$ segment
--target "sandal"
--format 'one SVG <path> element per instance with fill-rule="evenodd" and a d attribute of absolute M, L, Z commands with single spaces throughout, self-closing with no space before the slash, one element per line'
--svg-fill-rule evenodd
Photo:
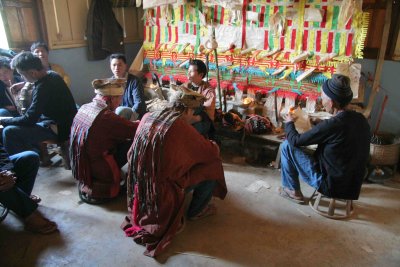
<path fill-rule="evenodd" d="M 88 194 L 84 192 L 82 192 L 79 188 L 79 196 L 82 201 L 88 204 L 94 205 L 106 203 L 109 199 L 91 198 L 93 197 L 88 196 Z"/>
<path fill-rule="evenodd" d="M 39 196 L 35 195 L 31 194 L 33 195 L 30 195 L 30 199 L 37 204 L 41 202 L 41 198 Z"/>
<path fill-rule="evenodd" d="M 293 202 L 299 204 L 305 204 L 305 201 L 303 196 L 296 196 L 287 191 L 286 188 L 282 187 L 279 187 L 279 194 L 280 196 Z"/>
<path fill-rule="evenodd" d="M 98 204 L 102 204 L 108 201 L 106 200 L 108 199 L 101 199 L 89 197 L 86 193 L 80 192 L 79 195 L 80 199 L 84 202 L 88 204 L 96 205 Z"/>
<path fill-rule="evenodd" d="M 212 204 L 208 204 L 201 212 L 194 216 L 189 218 L 189 220 L 194 221 L 210 216 L 215 215 L 217 212 L 217 208 Z"/>

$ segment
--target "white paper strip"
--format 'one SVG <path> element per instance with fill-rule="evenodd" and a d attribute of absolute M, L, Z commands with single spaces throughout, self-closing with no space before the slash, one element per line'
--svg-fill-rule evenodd
<path fill-rule="evenodd" d="M 261 180 L 257 180 L 259 181 L 256 181 L 252 183 L 248 186 L 247 185 L 246 189 L 251 192 L 256 193 L 263 187 L 267 188 L 268 189 L 272 187 L 266 182 Z"/>

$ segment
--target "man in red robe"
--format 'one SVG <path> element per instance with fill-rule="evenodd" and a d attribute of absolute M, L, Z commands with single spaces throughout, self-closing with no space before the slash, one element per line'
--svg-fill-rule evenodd
<path fill-rule="evenodd" d="M 83 202 L 91 204 L 99 204 L 118 195 L 120 191 L 121 175 L 121 167 L 127 163 L 127 153 L 134 137 L 139 122 L 132 122 L 116 115 L 114 112 L 115 108 L 119 106 L 124 91 L 125 79 L 105 79 L 103 80 L 94 80 L 92 84 L 95 89 L 96 95 L 91 103 L 83 105 L 75 116 L 71 130 L 70 139 L 71 165 L 74 177 L 79 181 L 79 194 Z"/>
<path fill-rule="evenodd" d="M 223 199 L 227 193 L 224 174 L 218 146 L 198 133 L 191 124 L 196 121 L 194 111 L 204 102 L 204 95 L 183 88 L 184 92 L 179 92 L 172 101 L 172 106 L 163 110 L 145 114 L 137 130 L 131 149 L 128 154 L 129 169 L 128 182 L 128 206 L 131 210 L 131 222 L 123 227 L 127 235 L 133 237 L 136 243 L 146 246 L 145 255 L 153 257 L 161 253 L 171 241 L 173 237 L 183 226 L 185 209 L 184 205 L 185 193 L 193 191 L 193 197 L 186 214 L 189 220 L 196 220 L 216 213 L 216 207 L 209 202 L 213 196 Z"/>

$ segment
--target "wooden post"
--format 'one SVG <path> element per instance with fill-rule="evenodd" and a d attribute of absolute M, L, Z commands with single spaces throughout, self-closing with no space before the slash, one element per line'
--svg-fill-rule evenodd
<path fill-rule="evenodd" d="M 371 92 L 369 97 L 369 101 L 367 107 L 364 112 L 364 117 L 369 118 L 375 99 L 377 93 L 379 88 L 381 74 L 384 62 L 386 51 L 388 40 L 391 21 L 392 7 L 392 0 L 386 0 L 386 7 L 385 20 L 380 49 L 376 67 L 374 80 L 373 83 Z"/>
<path fill-rule="evenodd" d="M 219 107 L 221 110 L 221 111 L 223 110 L 222 95 L 220 85 L 220 78 L 218 62 L 218 55 L 216 47 L 213 52 L 214 52 L 215 61 L 216 65 L 216 69 L 217 83 L 217 89 L 219 97 Z M 213 26 L 212 31 L 212 37 L 215 41 L 215 29 Z"/>

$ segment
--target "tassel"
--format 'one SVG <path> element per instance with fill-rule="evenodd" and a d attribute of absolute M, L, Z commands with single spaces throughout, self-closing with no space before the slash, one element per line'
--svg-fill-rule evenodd
<path fill-rule="evenodd" d="M 307 77 L 312 74 L 312 73 L 316 68 L 314 67 L 312 68 L 311 68 L 307 70 L 297 77 L 296 80 L 298 82 L 300 82 Z"/>
<path fill-rule="evenodd" d="M 283 66 L 273 72 L 273 73 L 270 74 L 272 75 L 277 75 L 281 73 L 282 72 L 287 69 L 287 66 Z"/>

